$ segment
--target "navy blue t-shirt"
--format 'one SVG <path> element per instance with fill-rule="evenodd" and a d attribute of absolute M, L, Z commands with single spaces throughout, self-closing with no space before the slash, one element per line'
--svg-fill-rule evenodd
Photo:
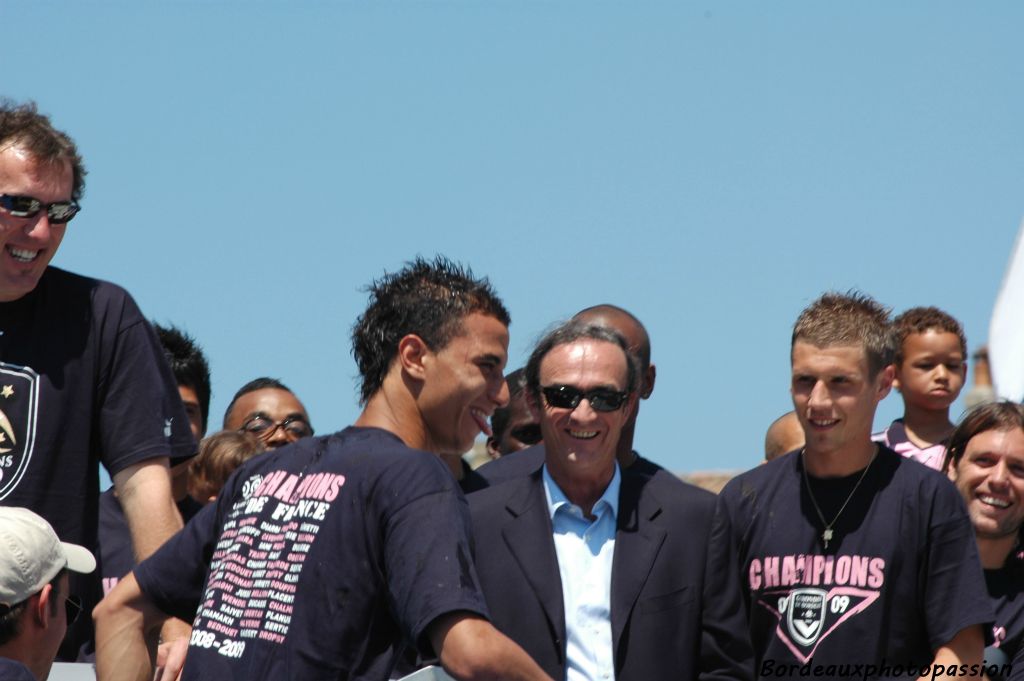
<path fill-rule="evenodd" d="M 996 570 L 984 570 L 986 585 L 996 611 L 995 622 L 992 630 L 994 642 L 992 648 L 997 648 L 1005 654 L 1012 667 L 1012 672 L 1007 678 L 1016 681 L 1024 679 L 1024 563 L 1019 556 L 1011 556 L 1004 567 Z"/>
<path fill-rule="evenodd" d="M 100 463 L 112 476 L 129 466 L 158 456 L 189 456 L 196 448 L 177 387 L 157 337 L 128 292 L 113 284 L 78 275 L 50 266 L 34 290 L 17 300 L 0 304 L 0 441 L 0 505 L 27 507 L 47 519 L 61 539 L 96 550 Z M 70 574 L 70 591 L 82 598 L 88 613 L 102 595 L 98 574 Z M 80 645 L 92 638 L 91 617 L 80 617 L 71 629 L 60 659 L 73 659 Z"/>
<path fill-rule="evenodd" d="M 408 448 L 394 434 L 378 429 L 352 427 L 330 436 L 305 439 L 250 460 L 231 477 L 215 503 L 207 506 L 175 537 L 133 571 L 143 591 L 165 612 L 194 623 L 183 679 L 382 679 L 388 677 L 396 648 L 413 641 L 425 656 L 432 654 L 425 634 L 430 623 L 443 614 L 461 610 L 488 616 L 472 563 L 467 504 L 449 471 L 437 456 Z"/>
<path fill-rule="evenodd" d="M 833 527 L 834 534 L 826 549 L 822 543 L 823 525 L 808 494 L 798 451 L 733 478 L 721 493 L 716 514 L 717 541 L 713 542 L 708 577 L 714 594 L 716 580 L 740 580 L 743 586 L 742 607 L 747 614 L 759 677 L 800 678 L 799 668 L 808 665 L 812 676 L 819 665 L 823 675 L 836 678 L 855 674 L 863 678 L 901 675 L 931 664 L 935 651 L 968 626 L 991 623 L 994 615 L 986 592 L 973 530 L 959 493 L 943 475 L 883 447 Z M 810 479 L 825 518 L 833 519 L 861 476 L 861 472 L 841 479 Z"/>

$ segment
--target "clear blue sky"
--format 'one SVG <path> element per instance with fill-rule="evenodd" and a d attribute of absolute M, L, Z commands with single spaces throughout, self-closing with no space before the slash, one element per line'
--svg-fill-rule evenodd
<path fill-rule="evenodd" d="M 78 141 L 90 169 L 83 211 L 70 226 L 55 265 L 123 284 L 151 318 L 183 326 L 203 343 L 213 367 L 215 425 L 236 387 L 259 374 L 280 377 L 303 398 L 320 433 L 343 427 L 359 413 L 348 332 L 366 300 L 362 285 L 418 254 L 444 253 L 491 277 L 513 314 L 510 367 L 523 363 L 533 341 L 550 324 L 594 303 L 611 302 L 631 309 L 650 329 L 659 383 L 641 410 L 637 446 L 644 455 L 677 471 L 749 467 L 759 460 L 766 425 L 788 408 L 788 338 L 797 312 L 824 290 L 858 287 L 897 309 L 936 303 L 964 321 L 972 349 L 985 341 L 989 315 L 1024 208 L 1024 63 L 1019 54 L 1024 5 L 1016 2 L 718 2 L 710 3 L 538 2 L 26 2 L 0 3 L 0 93 L 35 101 Z M 879 425 L 901 413 L 895 394 L 879 411 Z"/>

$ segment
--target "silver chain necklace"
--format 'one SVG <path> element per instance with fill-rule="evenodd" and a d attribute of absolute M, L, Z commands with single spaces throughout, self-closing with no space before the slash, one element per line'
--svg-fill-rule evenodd
<path fill-rule="evenodd" d="M 807 472 L 805 449 L 801 450 L 801 458 L 803 478 L 812 504 L 821 522 L 824 526 L 824 530 L 821 535 L 824 550 L 828 548 L 829 541 L 831 541 L 834 535 L 832 528 L 835 524 L 855 494 L 866 475 L 877 455 L 878 451 L 877 445 L 875 445 L 874 453 L 855 485 L 838 511 L 835 515 L 831 522 L 827 522 L 816 500 L 810 484 Z"/>

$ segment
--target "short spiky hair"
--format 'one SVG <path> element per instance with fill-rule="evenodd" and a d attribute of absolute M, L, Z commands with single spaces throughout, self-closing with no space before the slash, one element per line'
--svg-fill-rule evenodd
<path fill-rule="evenodd" d="M 856 291 L 845 293 L 830 292 L 823 295 L 802 311 L 797 320 L 792 334 L 791 349 L 798 340 L 822 348 L 846 345 L 857 345 L 864 348 L 870 376 L 874 378 L 885 367 L 893 363 L 895 350 L 889 315 L 889 310 L 867 295 Z"/>
<path fill-rule="evenodd" d="M 211 393 L 211 381 L 209 364 L 202 350 L 193 337 L 173 325 L 165 326 L 154 323 L 154 327 L 177 384 L 194 390 L 199 403 L 202 418 L 203 430 L 207 428 Z"/>
<path fill-rule="evenodd" d="M 367 287 L 371 300 L 366 310 L 357 320 L 352 331 L 352 351 L 361 375 L 361 403 L 365 404 L 381 387 L 392 362 L 397 355 L 399 341 L 406 335 L 413 334 L 421 338 L 431 350 L 438 351 L 462 331 L 463 318 L 472 313 L 481 313 L 495 318 L 507 327 L 510 323 L 510 315 L 486 278 L 476 279 L 470 270 L 439 255 L 432 262 L 418 257 L 396 273 L 386 274 Z"/>
<path fill-rule="evenodd" d="M 0 150 L 12 146 L 16 146 L 30 153 L 35 161 L 47 164 L 68 162 L 73 170 L 72 200 L 79 201 L 84 191 L 86 170 L 73 140 L 65 133 L 55 129 L 48 116 L 39 113 L 34 101 L 19 105 L 8 99 L 2 99 L 0 103 Z"/>
<path fill-rule="evenodd" d="M 892 321 L 896 338 L 896 363 L 900 364 L 903 360 L 903 345 L 909 335 L 916 333 L 924 333 L 930 330 L 953 333 L 958 337 L 963 357 L 967 358 L 967 346 L 966 339 L 961 323 L 950 315 L 937 307 L 928 306 L 911 308 L 903 312 Z"/>
<path fill-rule="evenodd" d="M 967 446 L 972 438 L 984 432 L 995 430 L 1001 431 L 1019 429 L 1024 430 L 1024 406 L 1007 400 L 980 405 L 969 412 L 956 427 L 948 442 L 946 458 L 943 470 L 948 470 L 950 465 L 955 467 L 963 457 Z"/>

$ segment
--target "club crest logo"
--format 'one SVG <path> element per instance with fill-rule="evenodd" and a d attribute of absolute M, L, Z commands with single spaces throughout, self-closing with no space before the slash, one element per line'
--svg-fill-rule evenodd
<path fill-rule="evenodd" d="M 826 590 L 818 588 L 800 588 L 767 592 L 763 593 L 758 603 L 779 618 L 779 624 L 776 634 L 802 664 L 811 659 L 820 643 L 845 621 L 868 608 L 880 595 L 878 591 L 842 586 Z"/>
<path fill-rule="evenodd" d="M 796 589 L 791 593 L 787 603 L 786 612 L 786 621 L 789 635 L 798 645 L 806 647 L 814 644 L 821 633 L 825 620 L 827 592 L 820 589 Z"/>
<path fill-rule="evenodd" d="M 24 475 L 30 462 L 34 448 L 38 410 L 39 376 L 30 368 L 0 363 L 0 501 L 9 495 Z"/>

